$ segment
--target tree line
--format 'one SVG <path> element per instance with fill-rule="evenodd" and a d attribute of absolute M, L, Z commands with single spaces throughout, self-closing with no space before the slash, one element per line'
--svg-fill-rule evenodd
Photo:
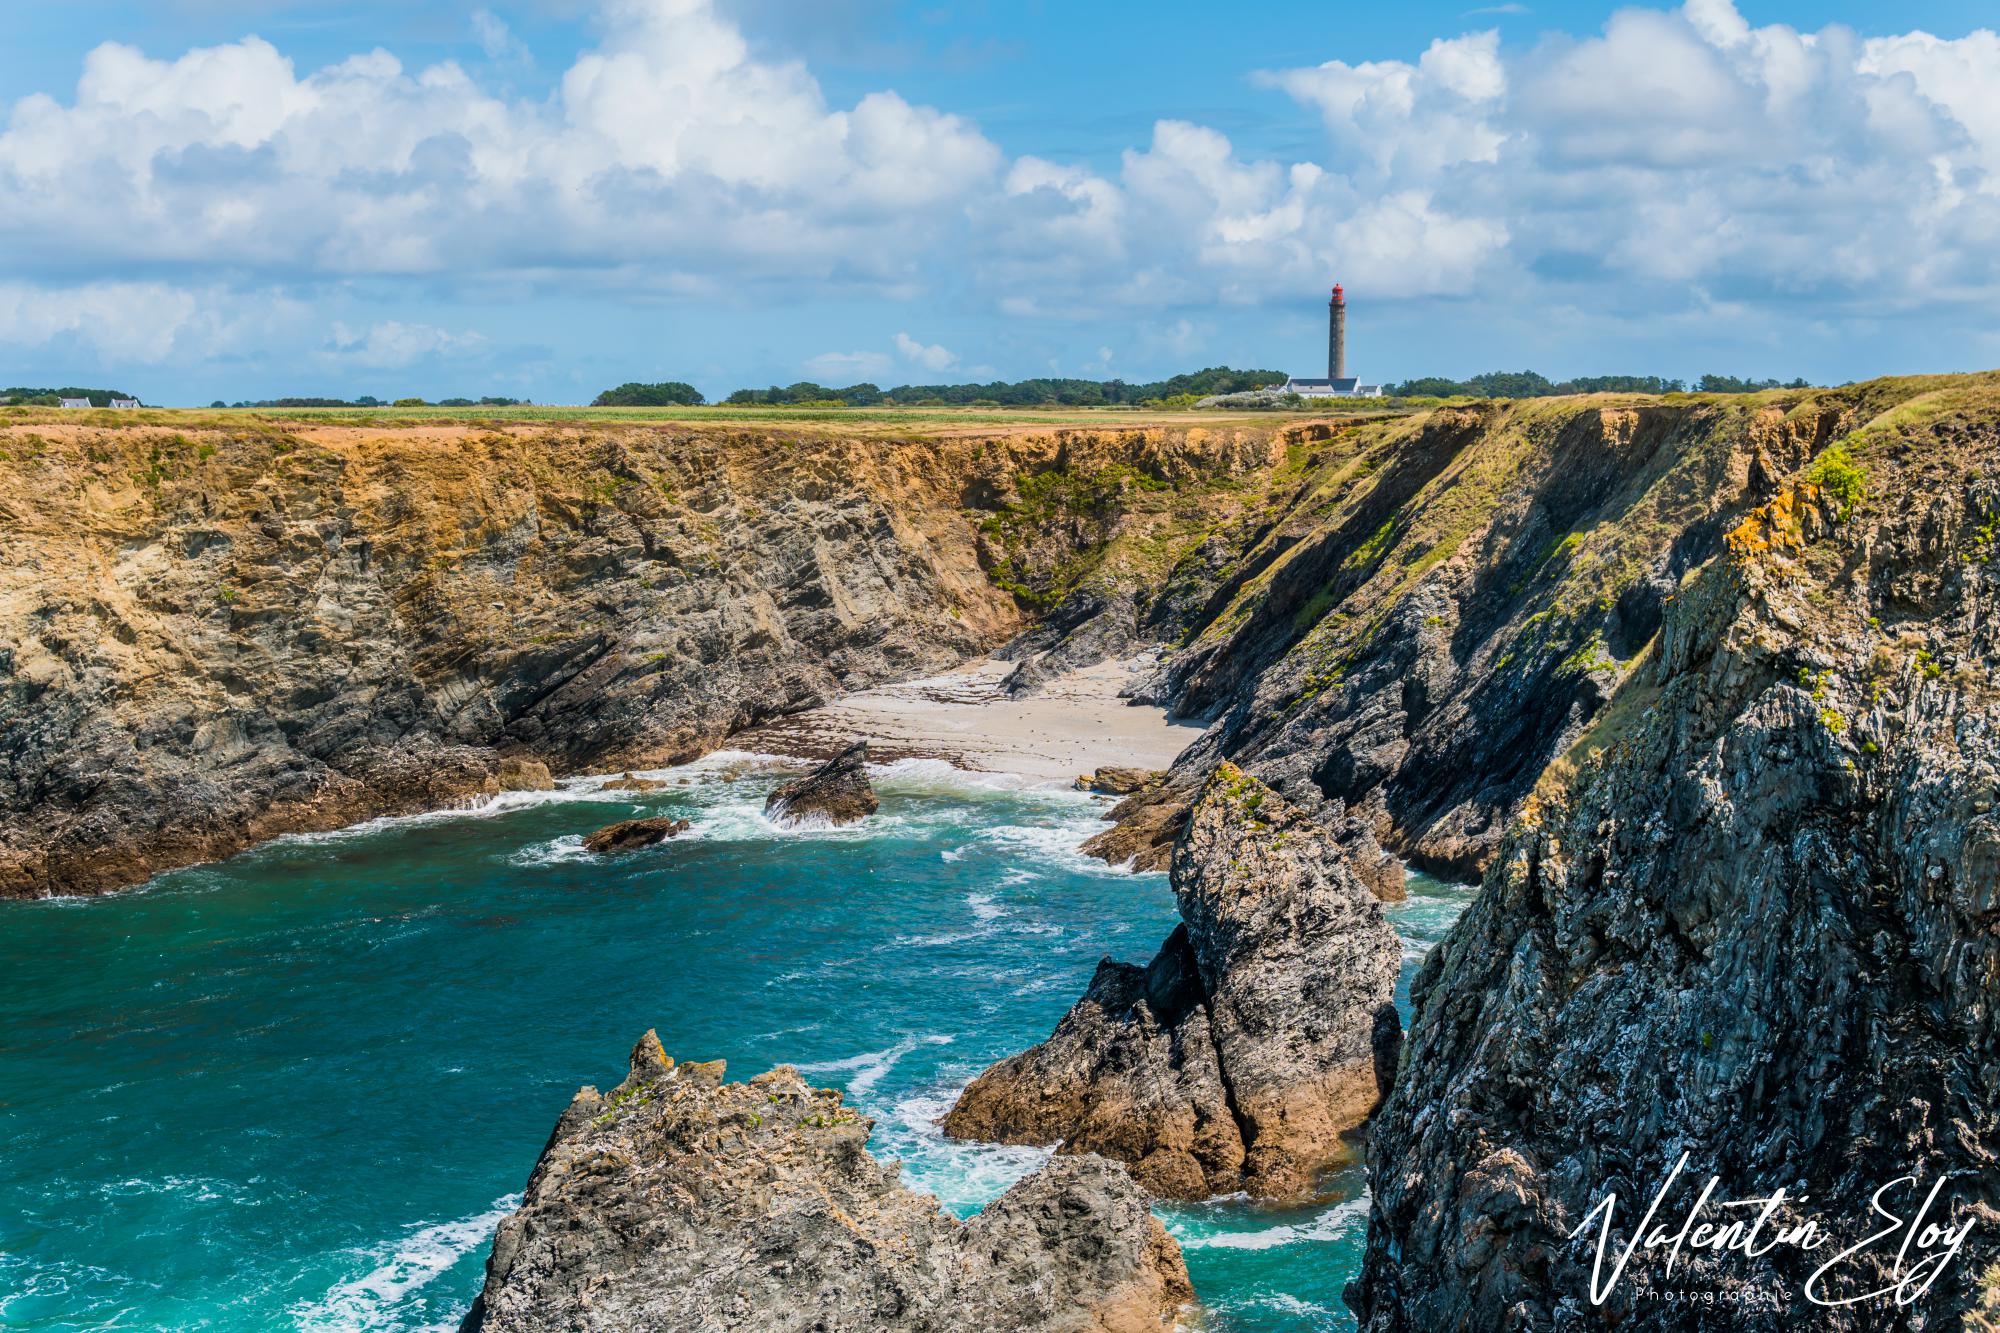
<path fill-rule="evenodd" d="M 14 387 L 0 390 L 0 402 L 24 405 L 58 406 L 61 399 L 87 398 L 94 407 L 107 407 L 113 399 L 129 399 L 136 400 L 136 396 L 113 389 L 102 389 L 71 386 L 58 388 Z"/>
<path fill-rule="evenodd" d="M 1014 407 L 1055 406 L 1186 405 L 1202 397 L 1281 385 L 1288 378 L 1283 372 L 1212 367 L 1158 381 L 1130 383 L 1117 379 L 1040 378 L 983 383 L 907 385 L 886 389 L 867 382 L 837 388 L 809 381 L 760 389 L 738 389 L 722 400 L 728 405 L 955 406 Z M 673 381 L 656 384 L 628 383 L 598 395 L 594 406 L 696 406 L 707 402 L 699 391 L 684 382 Z"/>
<path fill-rule="evenodd" d="M 1605 392 L 1634 392 L 1656 394 L 1691 391 L 1709 393 L 1748 393 L 1772 389 L 1813 387 L 1805 380 L 1750 379 L 1707 373 L 1694 382 L 1658 376 L 1621 375 L 1589 376 L 1554 382 L 1539 373 L 1527 370 L 1515 372 L 1488 372 L 1463 381 L 1433 375 L 1384 386 L 1385 395 L 1401 397 L 1450 397 L 1523 398 Z"/>

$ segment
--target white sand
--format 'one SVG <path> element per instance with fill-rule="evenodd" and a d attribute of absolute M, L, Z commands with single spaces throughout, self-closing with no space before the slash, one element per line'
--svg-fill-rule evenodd
<path fill-rule="evenodd" d="M 908 757 L 941 758 L 967 770 L 1015 774 L 1037 783 L 1066 784 L 1104 764 L 1161 769 L 1202 732 L 1198 725 L 1169 723 L 1162 708 L 1133 705 L 1117 696 L 1151 657 L 1104 664 L 1055 679 L 1039 695 L 1012 700 L 998 688 L 1015 664 L 987 658 L 940 676 L 854 693 L 824 707 L 756 727 L 731 739 L 731 748 L 822 758 L 857 737 L 869 740 L 874 763 Z"/>

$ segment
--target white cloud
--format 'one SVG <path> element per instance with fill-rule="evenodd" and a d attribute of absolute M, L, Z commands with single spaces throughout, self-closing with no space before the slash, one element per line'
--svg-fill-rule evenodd
<path fill-rule="evenodd" d="M 474 34 L 488 59 L 500 64 L 524 65 L 532 63 L 532 56 L 527 46 L 514 35 L 506 22 L 486 8 L 475 9 L 470 17 Z"/>
<path fill-rule="evenodd" d="M 181 288 L 159 282 L 95 282 L 57 289 L 18 282 L 0 282 L 0 345 L 35 347 L 69 343 L 108 363 L 156 365 L 173 360 L 201 359 L 240 352 L 264 344 L 273 335 L 295 326 L 303 316 L 303 307 L 283 299 L 246 301 L 221 288 Z"/>
<path fill-rule="evenodd" d="M 1009 159 L 968 120 L 881 90 L 835 106 L 806 65 L 757 55 L 711 0 L 603 0 L 597 45 L 578 56 L 547 99 L 512 98 L 451 61 L 415 70 L 380 49 L 310 72 L 258 37 L 160 59 L 113 41 L 87 55 L 73 95 L 21 97 L 0 122 L 0 284 L 0 340 L 30 344 L 70 337 L 141 361 L 228 347 L 252 319 L 238 291 L 332 290 L 352 280 L 420 276 L 427 282 L 722 300 L 779 281 L 790 290 L 865 290 L 892 299 L 960 292 L 1009 318 L 1169 329 L 1188 311 L 1297 301 L 1337 275 L 1368 300 L 1438 298 L 1668 316 L 1676 309 L 1837 318 L 1866 301 L 1915 308 L 1989 301 L 2000 283 L 2000 37 L 1987 30 L 1956 39 L 1752 25 L 1729 0 L 1619 10 L 1593 35 L 1554 34 L 1517 51 L 1486 30 L 1438 39 L 1406 60 L 1327 61 L 1257 76 L 1325 129 L 1312 160 L 1260 160 L 1214 128 L 1168 117 L 1106 171 L 1035 155 Z M 809 364 L 825 380 L 970 372 L 950 350 L 902 332 L 887 349 L 826 353 Z M 466 354 L 465 333 L 362 319 L 327 352 L 353 361 Z M 472 31 L 493 60 L 513 59 L 519 39 L 483 10 Z M 323 322 L 295 338 L 319 346 Z"/>
<path fill-rule="evenodd" d="M 894 339 L 894 345 L 903 359 L 928 371 L 939 372 L 952 368 L 959 361 L 956 355 L 940 345 L 925 345 L 904 332 L 898 332 Z"/>
<path fill-rule="evenodd" d="M 427 358 L 461 355 L 479 349 L 487 340 L 477 332 L 453 333 L 434 326 L 389 320 L 376 323 L 364 331 L 356 332 L 340 321 L 333 324 L 329 341 L 332 348 L 340 356 L 371 368 L 405 368 Z"/>

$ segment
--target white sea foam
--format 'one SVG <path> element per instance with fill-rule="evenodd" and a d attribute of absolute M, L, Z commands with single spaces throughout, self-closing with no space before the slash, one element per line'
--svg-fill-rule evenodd
<path fill-rule="evenodd" d="M 908 1184 L 935 1195 L 949 1210 L 962 1215 L 978 1210 L 1049 1160 L 1054 1148 L 961 1142 L 946 1138 L 937 1124 L 956 1101 L 964 1084 L 953 1084 L 902 1097 L 880 1111 L 872 1150 L 879 1158 L 901 1161 Z"/>
<path fill-rule="evenodd" d="M 497 1200 L 489 1209 L 470 1217 L 422 1227 L 402 1237 L 358 1254 L 359 1260 L 372 1265 L 366 1272 L 334 1286 L 319 1300 L 294 1306 L 291 1312 L 302 1333 L 372 1333 L 376 1330 L 406 1330 L 409 1326 L 403 1306 L 409 1297 L 457 1264 L 462 1258 L 488 1242 L 497 1226 L 522 1200 L 516 1193 Z M 453 1328 L 456 1321 L 441 1321 L 422 1328 L 443 1330 Z"/>
<path fill-rule="evenodd" d="M 518 866 L 552 865 L 581 861 L 591 861 L 596 858 L 584 847 L 582 835 L 566 835 L 542 842 L 528 844 L 507 858 L 509 863 Z"/>
<path fill-rule="evenodd" d="M 1183 1218 L 1169 1227 L 1183 1249 L 1228 1249 L 1257 1251 L 1304 1243 L 1329 1241 L 1353 1232 L 1366 1221 L 1370 1197 L 1364 1192 L 1361 1196 L 1332 1206 L 1306 1222 L 1275 1225 L 1253 1231 L 1210 1231 Z"/>
<path fill-rule="evenodd" d="M 800 1064 L 796 1066 L 802 1073 L 821 1074 L 855 1071 L 846 1083 L 848 1095 L 858 1099 L 867 1097 L 878 1082 L 903 1058 L 922 1045 L 949 1045 L 956 1039 L 948 1035 L 920 1034 L 906 1037 L 886 1050 L 865 1053 L 844 1059 Z"/>

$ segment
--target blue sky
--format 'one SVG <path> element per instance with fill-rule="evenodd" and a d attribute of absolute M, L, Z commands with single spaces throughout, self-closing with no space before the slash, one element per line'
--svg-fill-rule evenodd
<path fill-rule="evenodd" d="M 1551 373 L 1771 374 L 1829 380 L 2000 365 L 2000 44 L 1973 5 L 1688 3 L 1683 8 L 1581 4 L 907 4 L 873 0 L 503 0 L 425 5 L 278 0 L 22 6 L 0 51 L 0 383 L 108 383 L 168 404 L 289 394 L 504 394 L 565 403 L 626 379 L 688 378 L 707 391 L 800 379 L 896 383 L 1056 374 L 1143 379 L 1215 363 L 1318 370 L 1327 280 L 1349 287 L 1351 368 L 1381 378 L 1528 367 Z"/>

